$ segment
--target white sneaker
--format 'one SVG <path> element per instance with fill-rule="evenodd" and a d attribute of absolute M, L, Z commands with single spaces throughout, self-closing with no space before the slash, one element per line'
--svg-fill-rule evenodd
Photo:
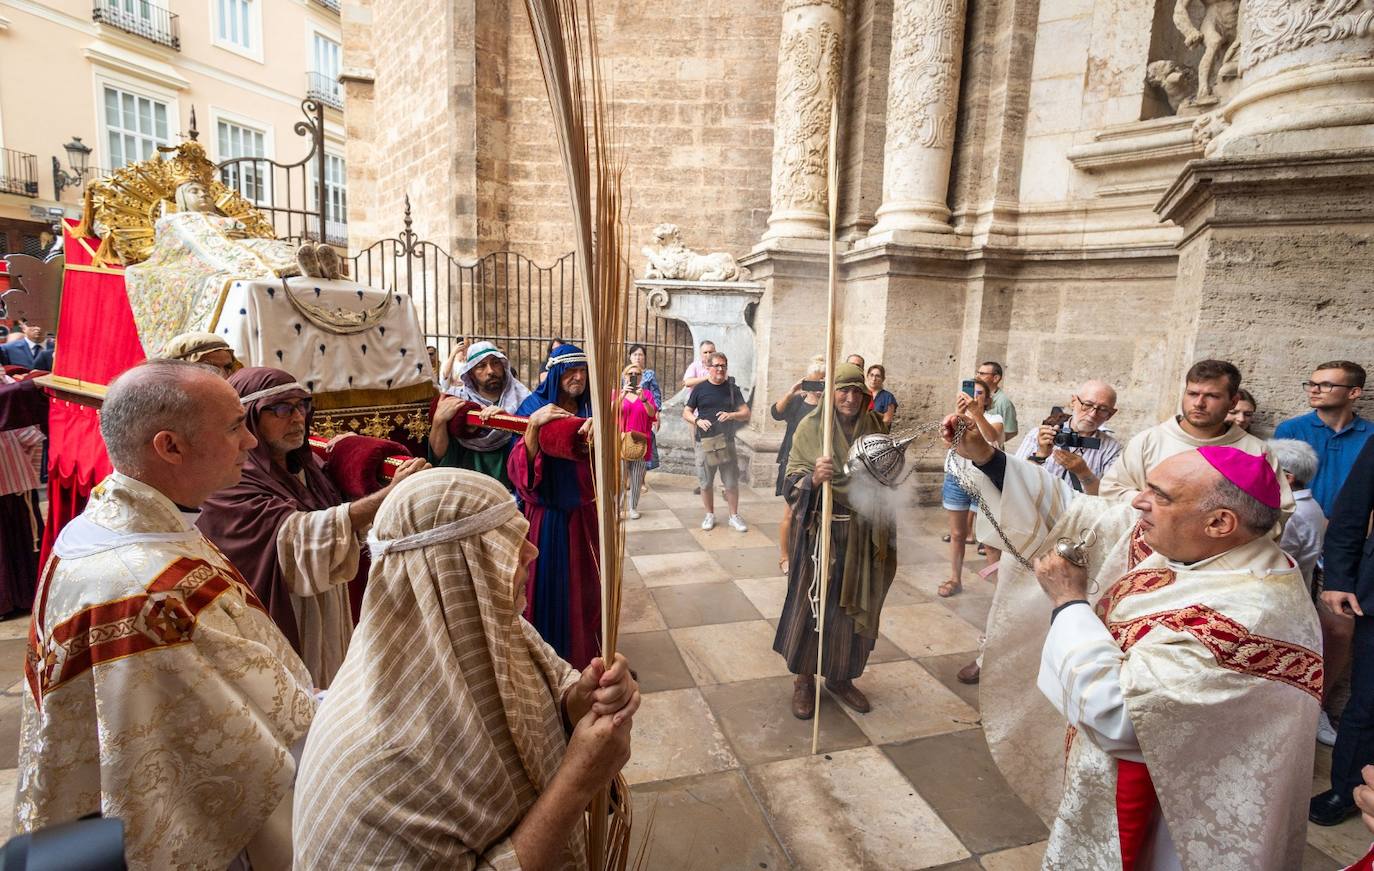
<path fill-rule="evenodd" d="M 731 528 L 739 532 L 743 533 L 748 531 L 748 526 L 743 520 L 741 516 L 737 514 L 734 514 L 729 517 L 728 523 Z"/>
<path fill-rule="evenodd" d="M 701 524 L 701 528 L 708 531 L 714 529 L 716 523 L 714 514 L 706 514 Z"/>
<path fill-rule="evenodd" d="M 641 518 L 641 514 L 637 509 L 631 508 L 628 515 L 629 519 L 633 520 L 637 520 Z"/>
<path fill-rule="evenodd" d="M 1316 736 L 1318 742 L 1326 746 L 1334 746 L 1337 737 L 1337 733 L 1330 720 L 1326 712 L 1324 710 L 1320 713 Z"/>

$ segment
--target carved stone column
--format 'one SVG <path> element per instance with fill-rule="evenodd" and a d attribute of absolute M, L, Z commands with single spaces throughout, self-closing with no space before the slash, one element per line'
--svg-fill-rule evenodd
<path fill-rule="evenodd" d="M 1374 15 L 1366 0 L 1242 0 L 1239 56 L 1243 87 L 1222 109 L 1201 120 L 1195 129 L 1209 156 L 1308 152 L 1367 147 L 1374 132 Z"/>
<path fill-rule="evenodd" d="M 965 11 L 965 0 L 896 0 L 893 11 L 892 42 L 886 124 L 886 139 L 882 204 L 876 213 L 878 221 L 869 235 L 903 231 L 951 233 L 947 197 L 957 108 Z"/>
<path fill-rule="evenodd" d="M 842 37 L 844 0 L 784 0 L 776 93 L 770 217 L 764 238 L 826 237 L 828 233 L 827 175 L 831 105 L 839 85 L 843 51 Z"/>

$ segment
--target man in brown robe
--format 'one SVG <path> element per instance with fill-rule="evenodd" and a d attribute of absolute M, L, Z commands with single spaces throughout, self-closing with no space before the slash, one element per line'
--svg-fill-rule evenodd
<path fill-rule="evenodd" d="M 243 573 L 279 627 L 306 664 L 317 687 L 327 688 L 345 655 L 353 627 L 347 584 L 359 574 L 361 544 L 358 536 L 366 530 L 391 486 L 347 503 L 306 441 L 313 415 L 310 392 L 284 370 L 254 366 L 235 373 L 228 382 L 239 394 L 247 415 L 246 426 L 259 442 L 249 455 L 239 484 L 215 493 L 205 504 L 197 525 Z M 405 463 L 395 474 L 393 484 L 429 464 L 420 458 Z"/>

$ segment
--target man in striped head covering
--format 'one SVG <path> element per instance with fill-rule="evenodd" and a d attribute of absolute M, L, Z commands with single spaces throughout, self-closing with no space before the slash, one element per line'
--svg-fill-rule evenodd
<path fill-rule="evenodd" d="M 579 673 L 557 656 L 522 617 L 526 571 L 537 551 L 527 537 L 528 524 L 508 492 L 490 478 L 468 470 L 438 469 L 415 476 L 396 488 L 383 505 L 368 540 L 373 557 L 367 605 L 348 656 L 315 721 L 302 761 L 297 788 L 294 867 L 299 871 L 341 868 L 586 869 L 583 816 L 592 794 L 605 786 L 628 759 L 630 731 L 640 695 L 625 658 L 619 654 L 609 670 L 598 657 Z"/>

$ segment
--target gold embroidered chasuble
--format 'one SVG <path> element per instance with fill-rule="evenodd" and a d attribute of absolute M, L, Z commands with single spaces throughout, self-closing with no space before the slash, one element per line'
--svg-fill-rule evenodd
<path fill-rule="evenodd" d="M 28 645 L 15 816 L 15 831 L 29 831 L 97 811 L 125 821 L 127 862 L 131 869 L 224 869 L 244 851 L 254 867 L 285 868 L 291 864 L 291 797 L 296 765 L 289 749 L 305 736 L 315 710 L 310 678 L 301 662 L 236 571 L 165 495 L 117 472 L 97 486 L 85 511 L 62 532 L 40 580 Z"/>
<path fill-rule="evenodd" d="M 243 225 L 235 219 L 217 214 L 183 212 L 170 214 L 157 221 L 153 253 L 143 262 L 125 267 L 126 290 L 143 348 L 150 357 L 159 355 L 166 343 L 178 334 L 190 331 L 209 331 L 215 328 L 225 291 L 234 279 L 271 278 L 297 271 L 294 247 L 280 240 L 242 237 Z"/>
<path fill-rule="evenodd" d="M 1301 865 L 1321 681 L 1320 635 L 1316 614 L 1298 568 L 1265 536 L 1194 567 L 1173 564 L 1150 550 L 1136 532 L 1138 513 L 1127 504 L 1078 494 L 1039 467 L 1008 456 L 1002 491 L 969 464 L 965 466 L 1012 544 L 1028 558 L 1048 552 L 1059 538 L 1095 529 L 1098 543 L 1090 551 L 1089 574 L 1097 586 L 1088 597 L 1122 651 L 1119 676 L 1121 693 L 1182 869 L 1279 870 Z M 1121 866 L 1116 799 L 1116 760 L 1083 735 L 1066 729 L 1065 719 L 1036 687 L 1051 608 L 1033 575 L 1006 556 L 989 617 L 980 691 L 984 725 L 991 751 L 1010 785 L 1052 828 L 1045 868 L 1093 870 Z M 980 513 L 978 539 L 998 546 L 1003 543 Z"/>

